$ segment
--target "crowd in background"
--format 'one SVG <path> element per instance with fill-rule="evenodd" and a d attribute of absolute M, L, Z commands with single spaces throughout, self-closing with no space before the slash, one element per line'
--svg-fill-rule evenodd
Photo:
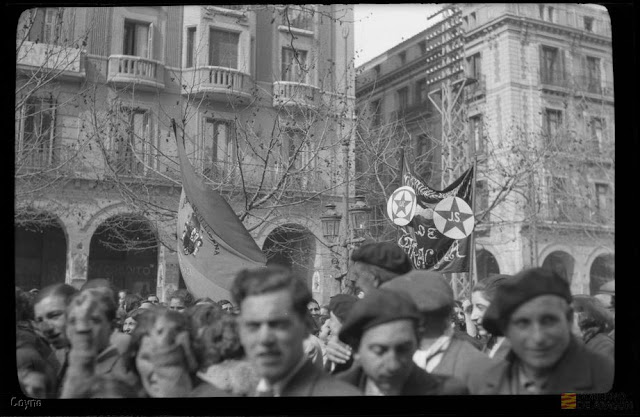
<path fill-rule="evenodd" d="M 607 392 L 612 386 L 614 367 L 614 304 L 606 306 L 593 296 L 571 294 L 567 282 L 553 273 L 539 268 L 525 269 L 515 276 L 495 275 L 477 282 L 469 299 L 456 300 L 442 273 L 413 269 L 405 253 L 394 244 L 364 244 L 352 254 L 349 277 L 355 283 L 358 295 L 337 294 L 324 306 L 313 299 L 303 280 L 288 269 L 272 267 L 241 271 L 234 282 L 230 300 L 197 299 L 185 289 L 176 290 L 164 303 L 154 294 L 136 294 L 113 287 L 107 279 L 88 280 L 79 290 L 64 283 L 28 290 L 15 287 L 17 376 L 24 395 L 35 398 L 133 398 L 158 397 L 398 395 L 534 394 L 573 392 Z"/>

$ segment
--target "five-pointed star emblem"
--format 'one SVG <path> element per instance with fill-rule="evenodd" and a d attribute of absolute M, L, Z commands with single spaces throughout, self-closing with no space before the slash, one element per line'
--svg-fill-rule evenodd
<path fill-rule="evenodd" d="M 398 206 L 398 210 L 396 214 L 399 215 L 401 210 L 404 216 L 405 214 L 406 216 L 406 208 L 409 203 L 410 203 L 410 200 L 405 200 L 404 193 L 405 192 L 401 193 L 401 198 L 399 199 L 394 200 Z"/>
<path fill-rule="evenodd" d="M 454 197 L 450 210 L 441 210 L 435 212 L 443 217 L 446 221 L 445 226 L 442 232 L 444 234 L 451 229 L 456 228 L 462 232 L 464 236 L 466 233 L 463 227 L 463 222 L 474 215 L 461 212 L 458 207 L 456 199 Z M 457 212 L 458 216 L 455 215 Z"/>

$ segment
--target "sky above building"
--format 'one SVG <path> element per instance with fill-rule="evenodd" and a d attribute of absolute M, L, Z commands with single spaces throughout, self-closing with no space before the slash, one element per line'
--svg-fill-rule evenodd
<path fill-rule="evenodd" d="M 407 4 L 354 4 L 355 60 L 355 65 L 359 66 L 405 40 L 410 38 L 438 21 L 440 16 L 430 20 L 426 19 L 439 10 L 442 5 L 436 4 Z"/>

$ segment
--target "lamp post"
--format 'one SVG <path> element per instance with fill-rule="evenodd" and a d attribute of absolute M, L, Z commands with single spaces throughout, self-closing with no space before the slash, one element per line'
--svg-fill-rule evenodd
<path fill-rule="evenodd" d="M 330 275 L 339 282 L 340 292 L 343 292 L 351 286 L 343 280 L 347 273 L 348 260 L 350 255 L 350 250 L 356 247 L 364 241 L 369 227 L 369 221 L 371 209 L 365 202 L 364 196 L 356 196 L 354 205 L 347 208 L 348 216 L 344 218 L 347 227 L 343 234 L 340 233 L 340 224 L 344 215 L 336 211 L 336 205 L 332 203 L 326 204 L 326 210 L 320 218 L 322 223 L 323 235 L 329 244 L 328 246 L 332 253 L 332 257 L 331 262 L 336 271 Z M 334 250 L 336 246 L 340 252 L 342 252 L 344 268 L 342 266 Z"/>

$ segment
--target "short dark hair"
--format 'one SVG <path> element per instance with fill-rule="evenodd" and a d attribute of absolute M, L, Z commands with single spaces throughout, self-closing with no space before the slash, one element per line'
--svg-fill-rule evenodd
<path fill-rule="evenodd" d="M 44 299 L 49 297 L 54 296 L 63 298 L 65 305 L 69 304 L 72 298 L 78 291 L 77 289 L 67 284 L 61 283 L 57 283 L 59 284 L 54 284 L 44 287 L 36 296 L 33 302 L 34 306 L 40 302 Z"/>
<path fill-rule="evenodd" d="M 172 293 L 169 299 L 170 302 L 173 298 L 179 299 L 183 301 L 185 305 L 185 307 L 189 307 L 193 305 L 194 305 L 194 301 L 195 301 L 193 296 L 188 290 L 184 289 L 178 289 Z"/>
<path fill-rule="evenodd" d="M 95 288 L 91 288 L 85 289 L 75 294 L 67 306 L 66 314 L 68 315 L 74 306 L 81 303 L 88 297 L 94 298 L 106 306 L 105 315 L 108 321 L 112 323 L 112 327 L 115 323 L 116 315 L 118 307 L 117 303 L 116 303 L 111 289 L 104 287 L 97 287 Z"/>
<path fill-rule="evenodd" d="M 498 287 L 504 283 L 508 279 L 512 277 L 511 275 L 501 274 L 496 274 L 483 279 L 477 282 L 472 289 L 472 293 L 477 291 L 482 292 L 485 299 L 490 302 L 493 302 Z"/>
<path fill-rule="evenodd" d="M 125 295 L 124 300 L 124 306 L 123 306 L 126 313 L 128 313 L 139 308 L 143 300 L 141 296 L 137 294 L 133 294 L 129 293 Z"/>
<path fill-rule="evenodd" d="M 292 298 L 293 309 L 303 321 L 308 313 L 307 306 L 312 297 L 312 295 L 304 280 L 287 268 L 276 266 L 268 266 L 270 267 L 255 269 L 246 269 L 239 272 L 234 281 L 231 290 L 232 297 L 238 306 L 249 296 L 269 293 L 281 290 L 288 290 Z"/>
<path fill-rule="evenodd" d="M 576 313 L 580 313 L 579 318 L 578 325 L 582 331 L 583 331 L 589 328 L 596 328 L 600 332 L 609 333 L 614 327 L 614 319 L 610 312 L 594 297 L 586 295 L 573 295 L 572 307 Z"/>

